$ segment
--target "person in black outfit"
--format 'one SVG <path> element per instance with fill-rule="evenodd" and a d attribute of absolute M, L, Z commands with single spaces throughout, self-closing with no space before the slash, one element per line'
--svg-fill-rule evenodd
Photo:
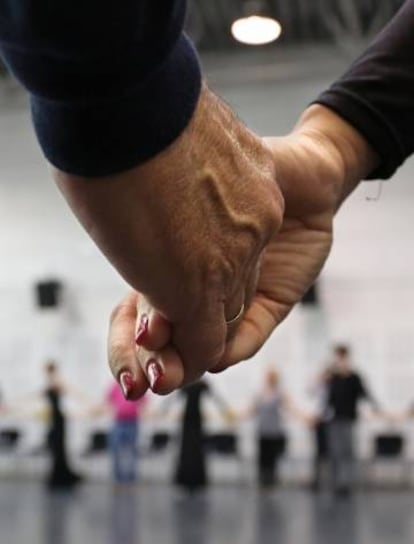
<path fill-rule="evenodd" d="M 182 420 L 182 424 L 180 446 L 175 476 L 174 480 L 175 484 L 190 492 L 201 490 L 208 485 L 208 480 L 206 460 L 206 444 L 202 411 L 202 402 L 203 398 L 208 396 L 214 400 L 222 412 L 224 417 L 228 417 L 229 411 L 222 401 L 211 388 L 206 381 L 202 380 L 182 389 L 180 393 L 185 398 L 185 406 Z"/>
<path fill-rule="evenodd" d="M 182 422 L 181 440 L 177 466 L 174 480 L 177 485 L 181 486 L 190 491 L 192 491 L 203 488 L 207 485 L 206 460 L 205 453 L 205 439 L 201 409 L 201 405 L 202 397 L 210 392 L 208 386 L 205 382 L 198 382 L 182 390 L 182 394 L 185 399 L 185 407 Z"/>
<path fill-rule="evenodd" d="M 61 400 L 65 393 L 66 389 L 58 374 L 57 368 L 55 363 L 51 361 L 46 364 L 47 386 L 44 392 L 49 408 L 50 425 L 47 435 L 47 443 L 50 454 L 51 460 L 50 472 L 47 478 L 47 485 L 53 489 L 62 489 L 71 488 L 80 482 L 82 478 L 70 468 L 68 460 L 66 445 L 66 419 L 61 407 Z"/>
<path fill-rule="evenodd" d="M 361 401 L 368 401 L 375 410 L 379 412 L 378 405 L 368 390 L 361 376 L 352 369 L 350 362 L 350 351 L 347 345 L 337 345 L 334 350 L 335 358 L 332 375 L 328 383 L 328 411 L 330 418 L 328 430 L 330 458 L 332 465 L 334 489 L 340 495 L 347 495 L 351 491 L 354 468 L 354 429 L 358 416 L 358 406 Z"/>

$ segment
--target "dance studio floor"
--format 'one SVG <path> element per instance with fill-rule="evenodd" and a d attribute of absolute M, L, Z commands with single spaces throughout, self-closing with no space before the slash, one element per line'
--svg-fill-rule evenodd
<path fill-rule="evenodd" d="M 236 487 L 216 487 L 204 496 L 184 497 L 168 486 L 144 487 L 122 491 L 103 484 L 87 484 L 72 494 L 49 494 L 37 483 L 0 481 L 0 524 L 1 544 L 252 544 L 393 544 L 412 544 L 414 540 L 414 493 L 392 492 L 359 494 L 351 499 L 334 503 L 329 497 L 316 497 L 303 491 L 285 490 L 271 494 L 261 495 L 255 489 Z"/>

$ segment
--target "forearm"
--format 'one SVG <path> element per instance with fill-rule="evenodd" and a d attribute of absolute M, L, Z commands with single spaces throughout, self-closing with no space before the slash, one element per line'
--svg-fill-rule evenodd
<path fill-rule="evenodd" d="M 304 112 L 294 130 L 300 137 L 308 138 L 315 146 L 319 146 L 318 154 L 324 156 L 334 164 L 338 174 L 335 185 L 331 188 L 338 207 L 353 190 L 357 187 L 361 180 L 367 177 L 379 164 L 379 157 L 370 144 L 356 128 L 330 109 L 320 105 L 316 104 L 311 106 Z"/>
<path fill-rule="evenodd" d="M 286 214 L 300 216 L 311 214 L 312 218 L 328 212 L 332 216 L 344 200 L 367 174 L 375 168 L 378 161 L 377 155 L 362 135 L 352 126 L 331 110 L 321 105 L 311 105 L 302 115 L 291 134 L 286 137 L 267 140 L 276 153 L 275 160 L 277 179 L 285 199 Z"/>

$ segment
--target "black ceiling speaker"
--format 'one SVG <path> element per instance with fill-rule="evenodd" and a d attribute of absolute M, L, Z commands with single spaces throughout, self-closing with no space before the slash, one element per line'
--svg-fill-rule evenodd
<path fill-rule="evenodd" d="M 60 300 L 60 296 L 62 288 L 62 284 L 57 280 L 45 280 L 37 283 L 35 287 L 36 291 L 36 296 L 37 306 L 40 308 L 55 308 L 59 306 Z"/>
<path fill-rule="evenodd" d="M 315 306 L 319 305 L 319 301 L 317 284 L 313 284 L 310 288 L 305 294 L 301 301 L 303 305 L 311 306 Z"/>

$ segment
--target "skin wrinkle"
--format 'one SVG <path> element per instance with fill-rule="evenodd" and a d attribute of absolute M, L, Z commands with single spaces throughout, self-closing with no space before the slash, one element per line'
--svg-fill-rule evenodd
<path fill-rule="evenodd" d="M 243 159 L 251 169 L 250 162 L 253 154 L 244 153 L 243 149 L 238 138 L 235 138 L 234 131 L 232 130 L 227 134 L 234 144 L 230 154 L 228 154 L 226 158 L 231 161 L 231 165 L 230 170 L 236 170 L 240 168 L 240 160 Z M 258 239 L 256 232 L 257 227 L 252 223 L 249 225 L 244 223 L 244 219 L 241 215 L 237 215 L 237 212 L 232 212 L 230 218 L 234 225 L 238 225 L 237 230 L 246 232 L 250 231 L 253 235 L 253 239 Z M 262 242 L 260 246 L 250 259 L 246 263 L 242 278 L 244 283 L 250 268 L 259 260 L 261 251 L 268 241 L 270 234 L 268 239 Z M 227 188 L 218 187 L 214 182 L 214 174 L 208 174 L 204 171 L 202 176 L 209 185 L 209 189 L 213 188 L 220 193 L 220 189 L 224 192 Z M 209 143 L 209 148 L 216 159 L 215 163 L 220 164 L 221 156 L 218 146 Z M 226 209 L 222 215 L 217 209 L 214 210 L 215 218 L 224 218 L 229 217 L 229 209 L 221 204 L 220 209 Z M 253 162 L 253 166 L 259 177 L 263 175 L 265 168 Z M 231 176 L 235 183 L 242 189 L 244 177 L 236 179 L 236 176 Z M 222 204 L 224 197 L 217 193 L 214 196 L 214 202 Z M 234 116 L 229 112 L 228 118 L 233 121 Z M 258 147 L 256 138 L 250 138 L 256 144 L 255 147 Z M 204 212 L 204 215 L 208 216 L 212 215 L 208 212 Z M 245 202 L 246 209 L 249 209 L 248 202 Z M 227 254 L 226 247 L 223 247 L 225 254 Z M 268 183 L 275 183 L 271 179 Z M 240 266 L 238 266 L 238 271 L 240 274 Z M 265 170 L 270 171 L 269 166 Z M 234 274 L 228 274 L 230 278 Z M 233 290 L 237 292 L 237 287 Z M 233 129 L 234 122 L 231 126 Z M 232 249 L 229 245 L 229 250 Z"/>
<path fill-rule="evenodd" d="M 275 171 L 270 152 L 266 158 L 266 164 L 263 159 L 263 165 L 260 161 L 262 153 L 259 152 L 259 145 L 257 141 L 257 138 L 252 135 L 247 144 L 247 146 L 241 146 L 240 139 L 230 130 L 230 136 L 234 149 L 233 156 L 239 158 L 240 156 L 244 158 L 247 164 L 248 164 L 256 171 L 258 179 L 268 179 L 270 183 L 274 183 L 274 177 Z"/>
<path fill-rule="evenodd" d="M 330 166 L 336 166 L 336 170 L 341 172 L 343 178 L 342 183 L 338 184 L 338 199 L 335 210 L 339 208 L 344 199 L 350 194 L 358 183 L 378 167 L 380 159 L 371 146 L 355 128 L 333 112 L 328 108 L 318 105 L 313 105 L 304 112 L 295 128 L 295 132 L 299 131 L 310 140 L 314 138 L 322 143 L 322 149 L 329 149 L 332 156 L 326 152 L 322 158 L 329 161 Z M 333 176 L 330 181 L 335 181 Z"/>
<path fill-rule="evenodd" d="M 207 175 L 204 171 L 202 177 L 203 178 L 204 178 L 209 185 L 210 189 L 213 187 L 217 188 L 216 184 L 214 182 L 214 176 L 212 175 Z M 234 212 L 233 214 L 229 214 L 233 217 L 233 223 L 237 224 L 238 223 L 239 225 L 239 229 L 237 230 L 240 230 L 240 226 L 243 225 L 243 220 L 240 215 L 238 218 Z M 215 202 L 223 201 L 223 197 L 220 198 L 220 196 L 218 192 L 216 195 Z M 254 260 L 253 262 L 257 260 L 259 256 L 261 249 L 260 247 L 260 251 L 259 249 L 254 256 Z M 222 215 L 223 219 L 224 218 L 229 215 L 228 211 L 227 207 L 224 206 L 226 210 Z M 247 230 L 252 229 L 254 233 L 256 229 L 255 225 L 251 225 L 250 227 L 247 227 Z M 220 213 L 218 213 L 216 209 L 215 212 L 216 217 L 220 217 Z M 252 260 L 247 264 L 251 265 Z M 205 213 L 205 215 L 210 215 L 209 213 Z M 246 231 L 246 228 L 242 229 Z M 246 273 L 243 275 L 246 276 Z M 245 280 L 245 277 L 242 279 Z M 253 236 L 255 237 L 255 233 Z M 223 207 L 222 205 L 221 208 L 223 208 Z"/>
<path fill-rule="evenodd" d="M 258 180 L 266 181 L 270 187 L 274 184 L 274 179 L 270 177 L 267 179 L 268 172 L 264 172 L 264 168 L 258 170 L 257 175 Z M 275 195 L 278 202 L 279 207 L 277 211 L 277 218 L 278 220 L 283 213 L 284 202 L 280 192 L 275 191 Z M 253 206 L 249 206 L 253 204 L 249 201 L 245 201 L 246 210 L 249 212 L 254 211 L 255 207 Z M 248 156 L 245 153 L 241 152 L 241 154 L 244 158 L 247 166 L 251 169 L 251 163 Z M 269 224 L 269 230 L 274 226 L 275 218 L 270 216 L 268 217 Z M 242 176 L 241 180 L 237 180 L 240 190 L 244 184 L 239 182 L 244 179 Z M 265 239 L 263 245 L 266 245 L 269 239 Z M 255 164 L 253 161 L 253 167 L 255 170 Z M 238 161 L 235 157 L 234 162 Z"/>
<path fill-rule="evenodd" d="M 234 129 L 238 126 L 239 121 L 228 105 L 222 102 L 220 104 L 215 96 L 215 101 L 226 116 L 228 121 L 228 125 L 226 133 L 230 140 L 230 155 L 233 159 L 232 164 L 236 165 L 238 170 L 239 161 L 241 156 L 245 159 L 250 168 L 257 170 L 258 179 L 262 179 L 264 176 L 268 176 L 270 181 L 274 182 L 274 164 L 269 150 L 265 162 L 263 155 L 263 144 L 248 128 L 241 136 L 240 131 Z M 223 124 L 222 120 L 217 119 L 221 128 Z M 215 117 L 212 117 L 211 122 L 215 122 Z M 220 142 L 217 142 L 218 146 L 220 149 Z M 217 158 L 220 159 L 219 152 Z M 212 147 L 215 151 L 216 146 Z M 241 145 L 243 143 L 247 145 Z"/>
<path fill-rule="evenodd" d="M 258 179 L 262 179 L 264 172 L 264 167 L 259 168 L 258 165 L 256 167 L 257 160 L 257 156 L 260 156 L 260 153 L 255 154 L 255 161 L 251 160 L 251 155 L 245 152 L 239 138 L 235 136 L 234 129 L 234 116 L 228 108 L 223 108 L 223 105 L 220 105 L 221 109 L 225 110 L 230 124 L 230 130 L 226 133 L 233 145 L 230 147 L 231 151 L 226 158 L 231 160 L 231 170 L 237 171 L 240 167 L 240 162 L 241 158 L 245 159 L 250 169 L 257 169 Z M 222 159 L 219 151 L 220 147 L 217 145 L 210 145 L 210 150 L 217 162 L 219 165 Z M 233 178 L 240 188 L 244 178 L 243 176 L 236 181 L 236 176 L 231 176 Z M 255 147 L 259 148 L 256 138 L 249 134 L 249 139 L 255 142 Z M 252 224 L 248 228 L 252 229 L 253 234 L 253 238 L 257 238 L 254 233 L 255 226 Z M 210 180 L 214 180 L 214 176 L 208 175 L 205 177 Z M 269 163 L 272 164 L 270 161 L 271 157 L 269 151 Z M 234 213 L 233 215 L 233 220 L 237 220 Z M 263 247 L 267 242 L 269 240 L 264 240 Z M 244 202 L 247 209 L 248 209 L 248 203 Z M 241 219 L 239 217 L 239 224 L 242 225 Z M 214 115 L 212 119 L 213 123 L 215 120 Z M 216 217 L 220 216 L 216 211 Z M 266 170 L 271 170 L 268 166 Z"/>
<path fill-rule="evenodd" d="M 278 169 L 278 178 L 285 182 L 289 179 L 289 184 L 284 187 L 289 195 L 287 211 L 281 231 L 277 237 L 269 234 L 271 241 L 264 254 L 263 264 L 258 284 L 258 291 L 254 300 L 220 361 L 212 370 L 222 369 L 256 353 L 275 327 L 288 315 L 292 308 L 312 283 L 327 257 L 332 241 L 332 220 L 337 203 L 332 201 L 336 194 L 339 199 L 343 191 L 348 190 L 342 176 L 344 167 L 343 157 L 332 153 L 333 159 L 321 150 L 322 138 L 316 138 L 312 145 L 309 135 L 303 138 L 299 132 L 281 142 L 276 139 L 267 139 Z M 243 222 L 243 212 L 254 214 L 255 210 L 260 210 L 261 202 L 255 207 L 247 187 L 257 173 L 265 171 L 261 168 L 257 169 L 249 164 L 250 153 L 245 153 L 233 178 L 227 178 L 227 184 L 217 193 L 211 206 L 218 216 L 217 223 L 222 224 Z M 235 209 L 231 208 L 230 218 L 225 210 L 222 214 L 220 200 L 236 185 L 240 192 L 240 198 Z M 211 173 L 213 177 L 206 182 L 208 191 L 216 191 L 214 175 L 219 176 L 234 160 L 234 156 L 223 157 L 218 169 L 214 168 Z M 335 130 L 335 117 L 319 107 L 318 111 L 323 112 L 321 124 L 328 126 L 329 130 Z M 234 255 L 229 236 L 228 240 L 221 239 L 221 251 L 228 247 L 229 255 Z M 216 155 L 221 146 L 215 147 L 213 138 L 210 151 Z M 353 161 L 352 150 L 358 149 L 351 144 L 348 153 Z M 237 142 L 243 147 L 250 138 Z M 300 194 L 304 195 L 305 206 L 300 201 Z M 261 176 L 264 186 L 269 180 Z M 223 147 L 229 142 L 227 133 Z M 275 197 L 274 205 L 269 209 L 277 209 Z M 363 164 L 355 175 L 363 171 Z M 235 290 L 236 297 L 240 297 L 240 292 Z M 262 183 L 255 186 L 260 190 Z M 235 243 L 241 242 L 236 236 Z M 311 123 L 316 119 L 310 116 Z M 237 180 L 238 171 L 242 173 Z M 310 130 L 308 125 L 303 131 Z M 362 147 L 363 157 L 366 150 Z M 249 145 L 254 146 L 253 139 Z M 265 156 L 261 156 L 266 164 Z M 243 224 L 238 228 L 246 228 Z"/>
<path fill-rule="evenodd" d="M 237 138 L 235 141 L 234 136 L 233 140 L 238 149 L 236 150 L 232 149 L 231 153 L 226 157 L 231 159 L 233 165 L 237 165 L 240 160 L 240 155 L 244 155 L 244 157 L 248 156 L 245 154 L 240 146 L 240 142 Z M 218 152 L 218 147 L 213 145 L 214 146 L 210 146 L 211 152 L 215 154 L 217 159 L 220 159 L 221 157 Z M 214 180 L 214 176 L 210 176 L 206 176 L 210 180 Z M 229 117 L 234 117 L 230 113 L 229 111 Z M 231 131 L 228 135 L 233 136 Z M 239 185 L 241 180 L 238 180 Z"/>
<path fill-rule="evenodd" d="M 246 143 L 251 144 L 244 147 L 240 147 L 240 132 L 235 130 L 235 128 L 241 121 L 228 103 L 221 99 L 220 107 L 224 109 L 227 114 L 229 125 L 229 134 L 232 139 L 232 143 L 237 152 L 242 154 L 252 165 L 255 168 L 260 169 L 260 161 L 262 161 L 263 150 L 262 147 L 262 141 L 247 127 L 242 136 L 246 139 Z M 267 158 L 267 163 L 266 167 L 270 170 L 270 177 L 273 178 L 274 172 L 274 166 L 270 151 Z M 217 96 L 215 100 L 219 100 Z M 256 144 L 253 147 L 252 143 Z"/>
<path fill-rule="evenodd" d="M 118 334 L 114 340 L 114 334 L 110 335 L 108 345 L 108 353 L 109 359 L 112 363 L 111 365 L 114 375 L 117 376 L 123 370 L 124 362 L 133 351 L 134 348 L 132 339 L 130 337 L 126 342 L 127 335 L 131 329 L 131 318 L 134 319 L 135 315 L 131 316 L 131 312 L 125 310 L 133 308 L 133 306 L 119 305 L 111 315 L 110 321 L 111 327 L 117 322 L 118 331 L 124 329 L 124 333 L 122 336 Z M 125 324 L 123 328 L 123 323 Z"/>
<path fill-rule="evenodd" d="M 209 185 L 212 186 L 211 181 L 215 179 L 214 178 L 213 175 L 208 176 L 203 172 L 201 175 L 201 180 L 209 178 L 208 181 Z M 180 223 L 182 224 L 185 229 L 186 222 L 181 219 Z M 199 234 L 204 237 L 208 235 L 209 234 L 204 231 L 205 232 Z M 229 215 L 227 211 L 223 214 L 223 218 L 224 217 Z M 211 272 L 207 272 L 206 276 L 213 275 L 209 273 Z M 211 279 L 207 282 L 211 285 L 212 281 Z M 203 212 L 207 215 L 211 215 L 211 214 L 207 212 Z M 218 281 L 216 282 L 213 281 L 213 283 L 218 283 Z M 216 203 L 218 200 L 220 199 L 216 199 Z"/>
<path fill-rule="evenodd" d="M 226 203 L 228 200 L 228 195 L 226 194 L 226 189 L 216 182 L 215 177 L 211 175 L 204 176 L 204 182 L 208 189 L 208 193 L 211 200 L 209 202 L 219 206 L 219 210 L 216 210 L 215 219 L 220 219 L 222 218 L 234 225 L 235 229 L 241 234 L 246 233 L 251 234 L 253 239 L 257 242 L 261 237 L 260 227 L 255 220 L 255 218 L 249 218 L 247 213 L 240 210 L 231 209 Z"/>
<path fill-rule="evenodd" d="M 244 255 L 245 251 L 245 245 L 252 247 L 256 247 L 260 245 L 261 234 L 259 225 L 252 219 L 250 221 L 247 214 L 229 208 L 226 203 L 228 199 L 224 189 L 218 184 L 212 176 L 205 176 L 204 179 L 208 189 L 209 198 L 207 202 L 215 204 L 214 209 L 214 213 L 215 225 L 220 224 L 220 232 L 224 232 L 230 223 L 232 231 L 236 230 L 239 243 L 242 237 L 247 239 L 241 246 L 240 250 Z M 227 281 L 231 282 L 234 272 L 234 266 L 240 267 L 240 256 L 235 253 L 236 263 L 228 263 L 229 268 Z M 227 258 L 228 254 L 223 256 Z"/>

